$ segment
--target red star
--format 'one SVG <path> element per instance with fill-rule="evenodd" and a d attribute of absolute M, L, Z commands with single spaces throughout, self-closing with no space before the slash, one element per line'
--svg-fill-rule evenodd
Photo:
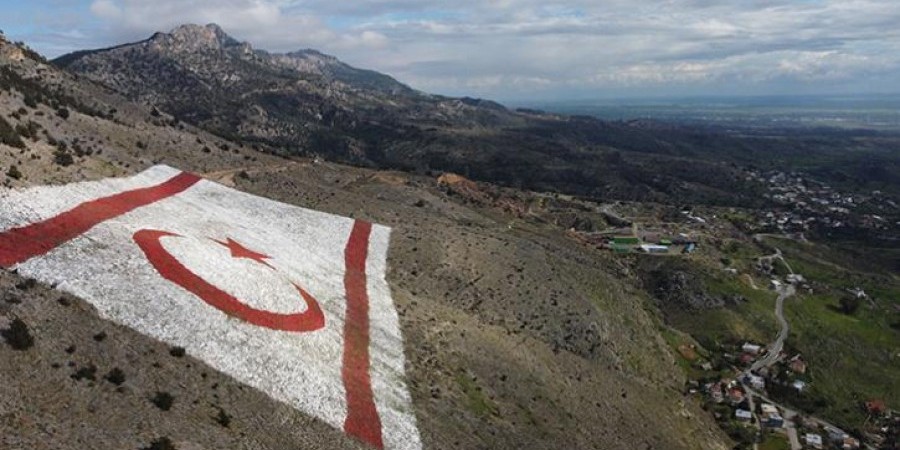
<path fill-rule="evenodd" d="M 251 250 L 231 238 L 227 238 L 226 242 L 215 240 L 214 241 L 228 248 L 230 250 L 232 258 L 243 258 L 250 259 L 264 265 L 271 267 L 265 260 L 271 258 L 270 256 Z"/>

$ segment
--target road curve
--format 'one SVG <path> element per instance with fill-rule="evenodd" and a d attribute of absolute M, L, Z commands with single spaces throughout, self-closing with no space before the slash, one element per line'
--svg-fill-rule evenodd
<path fill-rule="evenodd" d="M 795 294 L 796 291 L 793 285 L 788 284 L 778 286 L 777 290 L 778 294 L 775 307 L 775 315 L 780 327 L 780 329 L 774 342 L 769 345 L 765 356 L 754 362 L 750 367 L 750 371 L 756 371 L 763 367 L 768 367 L 775 363 L 783 348 L 784 342 L 789 333 L 789 325 L 787 321 L 784 317 L 784 300 L 789 297 Z M 792 269 L 783 257 L 780 249 L 775 248 L 775 254 L 760 258 L 761 260 L 766 259 L 779 259 L 785 266 L 791 274 L 795 274 Z"/>
<path fill-rule="evenodd" d="M 775 363 L 783 348 L 784 342 L 790 332 L 789 324 L 784 317 L 784 300 L 795 293 L 795 289 L 793 285 L 785 285 L 778 288 L 779 295 L 776 300 L 775 315 L 777 320 L 780 325 L 780 329 L 774 342 L 769 345 L 765 356 L 759 359 L 752 364 L 750 370 L 755 371 L 763 367 L 768 367 Z"/>

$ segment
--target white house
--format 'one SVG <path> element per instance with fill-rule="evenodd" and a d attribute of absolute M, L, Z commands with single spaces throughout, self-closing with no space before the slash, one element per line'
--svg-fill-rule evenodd
<path fill-rule="evenodd" d="M 760 352 L 762 347 L 759 345 L 748 343 L 744 343 L 742 347 L 742 352 L 747 353 L 754 355 L 758 355 Z"/>
<path fill-rule="evenodd" d="M 748 383 L 755 389 L 765 389 L 765 379 L 760 376 L 748 373 L 744 378 L 744 382 Z"/>
<path fill-rule="evenodd" d="M 804 440 L 807 445 L 812 447 L 816 449 L 822 449 L 823 440 L 821 435 L 810 433 L 804 434 Z"/>

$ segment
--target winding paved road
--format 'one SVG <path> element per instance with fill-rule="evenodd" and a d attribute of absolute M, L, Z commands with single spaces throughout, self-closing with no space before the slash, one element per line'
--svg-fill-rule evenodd
<path fill-rule="evenodd" d="M 789 324 L 784 317 L 784 300 L 796 293 L 795 287 L 790 283 L 777 287 L 778 297 L 776 301 L 775 314 L 781 328 L 774 342 L 769 345 L 766 355 L 755 362 L 745 373 L 749 373 L 764 367 L 768 367 L 775 363 L 783 348 L 783 344 L 789 333 Z M 800 413 L 777 402 L 754 390 L 749 386 L 742 382 L 742 386 L 750 398 L 757 397 L 782 409 L 786 430 L 792 450 L 798 450 L 802 448 L 797 431 L 792 419 Z M 776 248 L 774 254 L 760 258 L 760 260 L 767 260 L 780 259 L 790 273 L 794 274 L 792 269 L 782 255 L 781 250 Z M 828 427 L 841 430 L 840 428 L 819 418 L 811 416 L 805 416 L 824 428 Z M 875 450 L 870 444 L 863 444 L 867 450 Z M 756 443 L 753 448 L 758 448 Z"/>
<path fill-rule="evenodd" d="M 763 367 L 768 367 L 775 363 L 783 348 L 784 342 L 789 333 L 789 324 L 784 317 L 784 300 L 797 292 L 792 284 L 784 284 L 777 287 L 778 296 L 776 300 L 775 311 L 775 315 L 780 327 L 779 331 L 774 342 L 768 346 L 766 355 L 754 362 L 750 368 L 750 371 L 756 371 Z M 776 248 L 776 253 L 759 259 L 779 259 L 785 266 L 791 274 L 794 274 L 793 270 L 784 259 L 780 250 Z"/>
<path fill-rule="evenodd" d="M 795 294 L 795 289 L 793 285 L 783 285 L 778 288 L 778 296 L 776 300 L 775 313 L 776 318 L 781 327 L 774 342 L 769 345 L 765 356 L 759 359 L 753 363 L 750 369 L 752 371 L 756 371 L 761 368 L 770 366 L 776 362 L 783 348 L 784 342 L 789 333 L 789 324 L 784 317 L 784 300 L 789 297 Z"/>

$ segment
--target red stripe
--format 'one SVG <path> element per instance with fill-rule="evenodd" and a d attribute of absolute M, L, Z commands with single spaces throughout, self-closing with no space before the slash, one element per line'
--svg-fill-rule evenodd
<path fill-rule="evenodd" d="M 134 240 L 160 275 L 194 294 L 208 304 L 231 316 L 236 317 L 252 324 L 276 330 L 299 332 L 314 331 L 325 327 L 324 315 L 316 299 L 296 284 L 292 283 L 308 307 L 303 313 L 283 314 L 252 308 L 240 300 L 216 287 L 189 270 L 164 248 L 160 241 L 164 237 L 178 237 L 179 235 L 163 231 L 143 229 L 133 235 Z"/>
<path fill-rule="evenodd" d="M 158 185 L 124 192 L 80 204 L 74 208 L 44 221 L 13 229 L 0 233 L 0 267 L 7 268 L 36 256 L 42 255 L 70 240 L 79 236 L 98 224 L 129 212 L 137 208 L 148 205 L 181 192 L 198 182 L 201 178 L 194 174 L 184 172 Z"/>
<path fill-rule="evenodd" d="M 345 432 L 377 448 L 383 448 L 381 424 L 374 402 L 370 375 L 369 334 L 369 302 L 367 289 L 366 264 L 372 224 L 356 220 L 345 250 L 345 260 L 346 268 L 344 280 L 347 306 L 344 333 L 344 348 L 342 374 L 347 399 L 348 411 L 344 426 Z"/>

